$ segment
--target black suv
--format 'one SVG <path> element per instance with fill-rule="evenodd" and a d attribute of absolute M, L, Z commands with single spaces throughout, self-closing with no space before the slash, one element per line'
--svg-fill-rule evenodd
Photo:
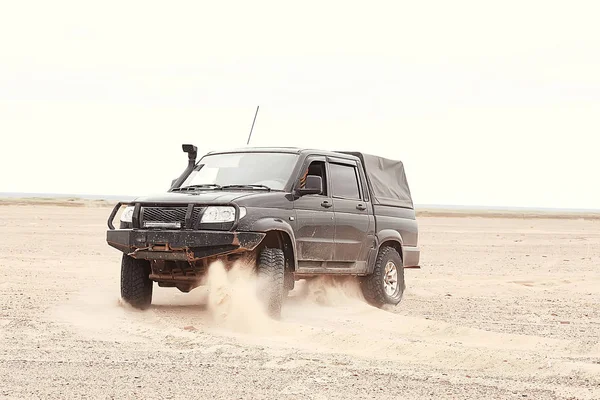
<path fill-rule="evenodd" d="M 404 267 L 419 267 L 418 227 L 411 195 L 402 162 L 356 152 L 337 152 L 290 148 L 251 148 L 209 153 L 196 162 L 197 150 L 193 145 L 182 145 L 188 156 L 188 166 L 166 193 L 138 198 L 129 203 L 117 203 L 108 220 L 107 243 L 123 253 L 121 268 L 121 297 L 135 308 L 147 309 L 152 301 L 153 281 L 162 287 L 176 287 L 185 293 L 199 285 L 211 262 L 221 260 L 227 265 L 246 255 L 253 256 L 257 275 L 266 279 L 258 294 L 273 317 L 279 316 L 283 299 L 294 286 L 295 281 L 325 274 L 359 276 L 365 299 L 375 306 L 400 303 L 404 289 Z M 123 205 L 119 228 L 115 229 L 112 222 Z"/>

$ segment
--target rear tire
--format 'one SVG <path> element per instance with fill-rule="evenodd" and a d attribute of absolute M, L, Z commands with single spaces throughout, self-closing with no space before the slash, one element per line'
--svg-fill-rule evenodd
<path fill-rule="evenodd" d="M 146 260 L 135 259 L 123 253 L 121 268 L 121 295 L 122 299 L 136 309 L 145 310 L 152 304 L 153 282 L 149 277 L 151 270 L 150 262 Z"/>
<path fill-rule="evenodd" d="M 259 254 L 257 266 L 258 286 L 258 296 L 263 305 L 266 309 L 269 316 L 273 318 L 279 318 L 281 314 L 281 310 L 284 297 L 284 285 L 285 263 L 285 258 L 283 250 L 275 248 L 264 248 Z"/>
<path fill-rule="evenodd" d="M 396 305 L 401 301 L 405 287 L 403 262 L 401 257 L 396 249 L 392 247 L 386 246 L 381 248 L 375 263 L 374 269 L 372 274 L 361 278 L 361 287 L 363 295 L 369 304 L 377 307 L 381 307 L 386 304 Z"/>

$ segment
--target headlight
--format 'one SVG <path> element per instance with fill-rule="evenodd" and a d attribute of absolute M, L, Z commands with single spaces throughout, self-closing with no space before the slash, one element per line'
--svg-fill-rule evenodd
<path fill-rule="evenodd" d="M 233 222 L 235 219 L 235 208 L 228 206 L 209 206 L 204 212 L 200 223 L 220 223 Z M 246 214 L 246 209 L 240 206 L 240 214 L 239 218 L 243 218 Z"/>
<path fill-rule="evenodd" d="M 132 222 L 132 218 L 134 210 L 134 206 L 127 206 L 121 215 L 120 220 L 121 222 L 130 223 Z"/>

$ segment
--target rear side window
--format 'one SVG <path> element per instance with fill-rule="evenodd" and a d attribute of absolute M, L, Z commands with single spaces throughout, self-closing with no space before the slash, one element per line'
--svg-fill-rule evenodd
<path fill-rule="evenodd" d="M 337 197 L 352 199 L 361 199 L 356 168 L 349 165 L 330 163 L 330 176 L 332 191 L 332 196 Z"/>

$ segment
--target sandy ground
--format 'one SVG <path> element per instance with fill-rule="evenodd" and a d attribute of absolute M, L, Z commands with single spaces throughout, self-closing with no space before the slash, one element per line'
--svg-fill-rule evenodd
<path fill-rule="evenodd" d="M 285 305 L 281 322 L 267 319 L 255 305 L 243 280 L 216 267 L 211 269 L 210 292 L 203 288 L 184 295 L 175 289 L 155 288 L 154 306 L 146 312 L 133 311 L 119 302 L 120 254 L 105 243 L 105 221 L 111 209 L 104 207 L 65 207 L 38 205 L 0 205 L 0 398 L 157 398 L 260 399 L 469 399 L 600 399 L 600 220 L 525 218 L 421 217 L 422 270 L 406 270 L 407 289 L 403 301 L 394 309 L 380 310 L 367 306 L 356 294 L 351 280 L 342 286 L 300 285 Z"/>

